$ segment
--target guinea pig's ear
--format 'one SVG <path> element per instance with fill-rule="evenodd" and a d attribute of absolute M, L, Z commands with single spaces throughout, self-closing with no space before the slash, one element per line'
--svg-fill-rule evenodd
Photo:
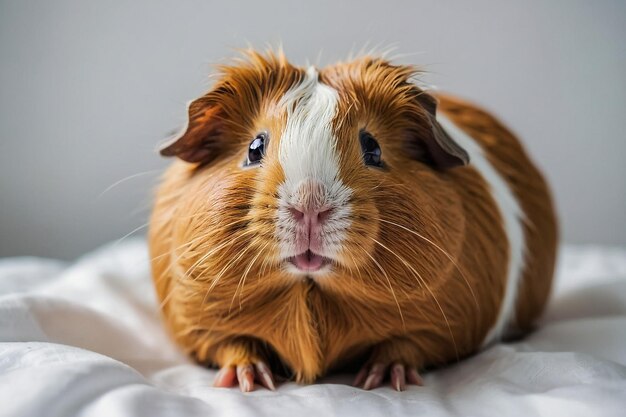
<path fill-rule="evenodd" d="M 437 169 L 446 169 L 469 164 L 469 154 L 459 145 L 453 139 L 436 120 L 437 100 L 432 96 L 424 92 L 420 92 L 417 98 L 418 103 L 424 108 L 430 127 L 430 133 L 432 136 L 423 141 L 429 156 L 429 160 Z"/>
<path fill-rule="evenodd" d="M 207 102 L 206 98 L 202 97 L 189 103 L 188 110 L 187 123 L 180 133 L 176 135 L 160 148 L 160 155 L 168 157 L 175 156 L 185 161 L 193 163 L 204 162 L 208 162 L 217 156 L 218 137 L 222 134 L 224 125 L 222 110 L 219 104 Z"/>

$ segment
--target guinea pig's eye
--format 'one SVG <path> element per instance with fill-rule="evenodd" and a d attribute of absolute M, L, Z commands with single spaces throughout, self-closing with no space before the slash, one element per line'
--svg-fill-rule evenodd
<path fill-rule="evenodd" d="M 267 133 L 263 132 L 257 135 L 251 142 L 249 145 L 248 154 L 246 165 L 251 165 L 259 163 L 263 157 L 265 153 L 265 147 L 268 141 L 268 137 Z"/>
<path fill-rule="evenodd" d="M 382 166 L 381 156 L 382 152 L 378 143 L 372 135 L 368 132 L 364 130 L 360 130 L 359 138 L 365 164 L 371 166 L 375 166 L 379 167 Z"/>

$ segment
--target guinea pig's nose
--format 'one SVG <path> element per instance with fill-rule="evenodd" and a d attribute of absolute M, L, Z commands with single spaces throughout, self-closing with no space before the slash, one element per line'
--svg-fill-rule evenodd
<path fill-rule="evenodd" d="M 323 224 L 333 212 L 333 208 L 311 209 L 305 209 L 292 207 L 289 210 L 296 222 L 303 225 L 310 227 L 314 227 L 318 225 Z"/>
<path fill-rule="evenodd" d="M 306 227 L 311 232 L 315 232 L 319 231 L 319 227 L 329 218 L 333 211 L 332 207 L 326 202 L 326 198 L 327 191 L 326 186 L 320 181 L 314 178 L 307 178 L 298 184 L 297 190 L 292 197 L 289 210 L 293 218 L 297 223 Z"/>

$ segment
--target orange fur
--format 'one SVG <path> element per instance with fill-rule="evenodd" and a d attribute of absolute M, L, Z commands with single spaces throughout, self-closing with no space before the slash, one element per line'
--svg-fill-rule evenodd
<path fill-rule="evenodd" d="M 166 173 L 156 199 L 149 234 L 154 279 L 166 321 L 176 341 L 201 363 L 223 365 L 249 363 L 262 356 L 277 368 L 283 363 L 300 382 L 308 382 L 363 355 L 385 363 L 398 362 L 419 367 L 441 364 L 467 356 L 477 350 L 497 316 L 505 288 L 505 275 L 508 259 L 507 241 L 498 210 L 481 176 L 470 166 L 439 171 L 418 160 L 419 149 L 410 146 L 411 138 L 426 136 L 428 129 L 424 110 L 415 99 L 422 92 L 408 81 L 416 70 L 369 57 L 323 69 L 319 78 L 339 92 L 339 116 L 334 122 L 342 181 L 353 190 L 351 226 L 332 275 L 318 280 L 297 279 L 284 272 L 278 260 L 278 247 L 274 233 L 278 186 L 285 176 L 275 156 L 286 117 L 277 104 L 283 94 L 303 77 L 304 71 L 289 64 L 281 54 L 265 56 L 251 51 L 243 61 L 219 68 L 222 76 L 213 90 L 190 106 L 189 135 L 202 130 L 208 108 L 218 108 L 220 129 L 206 146 L 212 153 L 209 161 L 199 164 L 176 161 Z M 549 290 L 555 256 L 556 232 L 554 213 L 546 185 L 513 135 L 489 114 L 457 99 L 441 96 L 439 108 L 482 145 L 497 170 L 505 177 L 527 214 L 527 265 L 517 307 L 520 328 L 527 329 L 542 309 Z M 362 162 L 357 132 L 365 127 L 381 142 L 386 170 L 369 169 Z M 268 131 L 271 139 L 261 168 L 241 169 L 249 140 L 260 130 Z"/>

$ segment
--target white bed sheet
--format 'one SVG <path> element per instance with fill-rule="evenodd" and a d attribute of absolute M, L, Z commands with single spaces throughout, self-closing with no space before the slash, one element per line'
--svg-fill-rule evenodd
<path fill-rule="evenodd" d="M 386 387 L 367 392 L 347 385 L 352 376 L 335 376 L 308 387 L 286 382 L 275 393 L 262 389 L 244 395 L 236 389 L 218 389 L 211 386 L 215 371 L 197 366 L 182 355 L 168 337 L 160 321 L 150 277 L 145 242 L 136 240 L 105 247 L 71 264 L 36 258 L 17 258 L 0 260 L 0 416 L 68 417 L 183 416 L 372 416 L 377 415 L 420 416 L 626 416 L 626 248 L 566 247 L 561 252 L 557 284 L 547 312 L 537 331 L 519 343 L 498 345 L 460 363 L 425 374 L 425 387 L 411 387 L 401 394 Z"/>

